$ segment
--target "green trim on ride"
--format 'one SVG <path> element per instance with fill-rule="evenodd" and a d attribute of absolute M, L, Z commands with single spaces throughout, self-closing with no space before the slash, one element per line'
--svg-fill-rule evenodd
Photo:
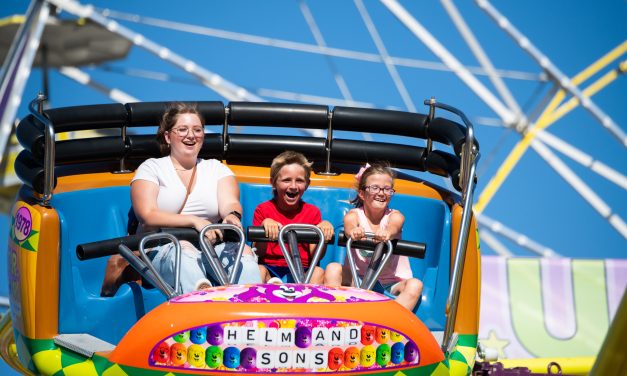
<path fill-rule="evenodd" d="M 91 374 L 107 376 L 112 375 L 120 376 L 127 375 L 150 376 L 182 376 L 187 374 L 178 373 L 174 370 L 153 370 L 121 365 L 111 362 L 106 358 L 98 355 L 88 358 L 72 351 L 56 345 L 53 340 L 31 339 L 24 337 L 18 331 L 14 330 L 18 352 L 22 361 L 28 359 L 28 368 L 33 372 L 53 376 L 69 376 Z M 418 368 L 403 370 L 396 369 L 378 374 L 384 376 L 410 376 L 447 375 L 451 374 L 451 361 L 459 364 L 463 363 L 468 371 L 463 374 L 469 374 L 474 362 L 474 356 L 470 365 L 459 348 L 475 351 L 477 340 L 477 335 L 460 335 L 454 352 L 446 359 L 441 362 L 423 366 Z M 35 362 L 39 363 L 40 367 L 36 367 Z"/>

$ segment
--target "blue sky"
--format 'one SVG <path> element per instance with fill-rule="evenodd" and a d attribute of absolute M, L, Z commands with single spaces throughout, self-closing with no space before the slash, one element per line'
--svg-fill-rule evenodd
<path fill-rule="evenodd" d="M 286 101 L 265 95 L 270 90 L 341 99 L 342 93 L 334 79 L 333 69 L 342 76 L 354 100 L 370 103 L 378 107 L 407 109 L 384 64 L 288 50 L 165 29 L 142 24 L 119 20 L 124 25 L 234 83 L 256 93 L 269 101 Z M 564 256 L 577 257 L 625 258 L 626 240 L 534 152 L 529 150 L 482 213 Z M 572 77 L 627 39 L 627 2 L 618 0 L 596 2 L 568 1 L 500 1 L 491 3 L 566 75 Z M 314 45 L 316 41 L 303 15 L 299 1 L 189 1 L 173 3 L 169 1 L 103 1 L 90 2 L 96 7 L 199 26 Z M 418 112 L 427 113 L 422 100 L 432 97 L 462 109 L 474 123 L 482 147 L 476 199 L 520 137 L 516 132 L 499 127 L 483 125 L 482 119 L 497 119 L 497 115 L 450 71 L 418 69 L 397 65 L 398 72 Z M 88 67 L 82 68 L 101 84 L 121 90 L 141 100 L 225 100 L 209 89 L 192 81 L 191 76 L 143 50 L 134 47 L 125 60 L 108 63 L 106 67 Z M 324 0 L 306 3 L 327 45 L 339 49 L 377 54 L 377 50 L 354 2 Z M 549 128 L 550 132 L 621 173 L 627 176 L 626 149 L 586 111 L 577 108 Z M 537 77 L 542 73 L 541 68 L 472 1 L 456 1 L 456 5 L 496 68 Z M 365 0 L 364 4 L 390 56 L 439 63 L 438 58 L 401 24 L 380 2 Z M 400 1 L 402 5 L 454 55 L 466 66 L 479 66 L 439 1 Z M 112 102 L 107 96 L 85 87 L 54 71 L 50 75 L 51 105 L 55 107 Z M 627 217 L 627 196 L 624 190 L 559 153 L 554 152 L 581 178 L 625 221 Z M 627 91 L 627 79 L 623 75 L 591 99 L 625 131 L 627 127 L 627 108 L 624 104 Z M 522 108 L 530 115 L 553 85 L 535 80 L 505 78 L 505 82 Z M 19 116 L 26 115 L 25 104 L 41 89 L 41 71 L 34 69 L 27 84 Z M 141 70 L 168 74 L 179 82 L 172 82 L 122 75 L 121 70 Z M 0 8 L 0 16 L 24 13 L 29 2 L 8 0 Z M 533 255 L 513 242 L 499 238 L 515 255 Z M 581 86 L 586 86 L 627 58 L 623 56 Z M 485 75 L 476 77 L 494 93 L 494 89 Z M 484 241 L 482 248 L 486 254 L 494 254 Z M 63 12 L 61 17 L 73 17 Z"/>

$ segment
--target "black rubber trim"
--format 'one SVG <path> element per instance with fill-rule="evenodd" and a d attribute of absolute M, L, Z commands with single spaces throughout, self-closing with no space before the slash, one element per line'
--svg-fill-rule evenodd
<path fill-rule="evenodd" d="M 263 226 L 249 226 L 246 232 L 247 240 L 250 242 L 277 242 L 277 240 L 271 240 L 265 236 L 265 231 Z M 313 230 L 297 229 L 293 230 L 296 234 L 297 242 L 306 243 L 318 243 L 319 239 L 317 233 Z M 335 241 L 335 235 L 328 241 L 324 243 L 328 244 L 333 244 Z"/>
<path fill-rule="evenodd" d="M 292 150 L 302 153 L 311 161 L 320 163 L 325 160 L 325 139 L 308 137 L 286 136 L 249 135 L 232 134 L 228 136 L 228 150 L 225 157 L 226 161 L 233 164 L 244 163 L 257 166 L 269 166 L 273 158 L 279 154 L 287 150 Z"/>
<path fill-rule="evenodd" d="M 55 133 L 83 130 L 94 130 L 112 128 L 120 128 L 128 123 L 128 115 L 124 105 L 117 103 L 106 104 L 79 106 L 70 107 L 46 110 L 44 113 L 52 123 L 54 127 Z"/>
<path fill-rule="evenodd" d="M 39 157 L 39 156 L 43 157 L 45 141 L 44 140 L 44 125 L 31 114 L 29 114 L 20 121 L 16 129 L 16 137 L 23 148 L 31 152 L 35 156 Z"/>
<path fill-rule="evenodd" d="M 136 126 L 158 126 L 165 111 L 169 104 L 174 102 L 137 102 L 133 103 L 128 103 L 125 105 L 128 112 L 129 125 Z M 224 104 L 219 101 L 200 101 L 196 102 L 187 102 L 196 104 L 198 110 L 203 117 L 206 125 L 220 125 L 224 123 L 225 117 L 225 113 Z"/>
<path fill-rule="evenodd" d="M 457 156 L 460 156 L 462 147 L 465 140 L 465 128 L 457 122 L 444 118 L 437 117 L 432 120 L 429 126 L 429 134 L 434 141 L 452 145 Z M 479 145 L 475 138 L 475 144 L 478 150 Z"/>
<path fill-rule="evenodd" d="M 122 139 L 118 136 L 110 136 L 106 137 L 89 138 L 60 141 L 56 141 L 55 164 L 58 165 L 73 164 L 77 161 L 81 161 L 81 163 L 102 161 L 111 160 L 120 160 L 124 155 L 126 151 L 126 147 Z"/>
<path fill-rule="evenodd" d="M 159 145 L 155 135 L 129 135 L 127 138 L 127 142 L 128 148 L 127 157 L 137 159 L 158 158 L 162 156 L 160 152 Z M 199 158 L 213 158 L 221 160 L 224 157 L 222 135 L 217 133 L 205 134 L 202 148 L 199 154 Z"/>
<path fill-rule="evenodd" d="M 393 254 L 406 256 L 416 258 L 424 259 L 425 257 L 427 246 L 425 243 L 408 241 L 406 240 L 392 240 L 393 248 Z M 369 241 L 356 241 L 351 244 L 356 248 L 374 250 L 376 246 L 376 243 Z M 338 246 L 346 246 L 347 238 L 343 231 L 338 234 Z"/>
<path fill-rule="evenodd" d="M 387 134 L 414 137 L 425 138 L 425 125 L 428 118 L 426 115 L 398 111 L 374 109 L 370 109 L 338 106 L 333 109 L 332 126 L 334 130 Z"/>
<path fill-rule="evenodd" d="M 328 125 L 328 107 L 321 105 L 311 105 L 279 103 L 251 102 L 231 102 L 229 105 L 229 124 L 245 126 L 248 125 L 260 126 L 289 127 L 315 129 L 327 129 Z"/>
<path fill-rule="evenodd" d="M 30 187 L 35 191 L 42 194 L 44 190 L 44 170 L 43 165 L 34 158 L 30 152 L 26 150 L 22 150 L 16 158 L 14 165 L 16 174 L 24 184 Z M 54 187 L 56 185 L 57 181 L 55 173 Z"/>
<path fill-rule="evenodd" d="M 109 256 L 113 255 L 118 253 L 118 245 L 123 244 L 132 250 L 138 250 L 142 238 L 150 234 L 161 233 L 168 233 L 175 236 L 178 240 L 186 240 L 192 242 L 198 249 L 198 240 L 199 234 L 195 229 L 189 228 L 163 228 L 156 231 L 149 232 L 110 239 L 87 243 L 77 245 L 76 249 L 76 253 L 79 260 L 86 260 Z M 225 241 L 239 241 L 238 235 L 233 231 L 223 231 Z M 159 243 L 159 240 L 147 243 L 147 246 L 154 246 Z"/>

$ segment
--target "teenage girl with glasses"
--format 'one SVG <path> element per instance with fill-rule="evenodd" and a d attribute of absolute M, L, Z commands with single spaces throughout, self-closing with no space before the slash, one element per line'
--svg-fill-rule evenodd
<path fill-rule="evenodd" d="M 365 232 L 374 233 L 374 242 L 382 242 L 401 238 L 404 217 L 398 210 L 390 209 L 389 204 L 394 192 L 394 183 L 395 173 L 387 164 L 376 163 L 371 166 L 366 164 L 355 177 L 357 181 L 357 196 L 351 202 L 356 206 L 344 216 L 344 234 L 355 242 L 365 237 Z M 375 291 L 386 291 L 396 296 L 396 301 L 411 311 L 416 305 L 421 295 L 423 286 L 422 282 L 413 277 L 408 257 L 404 256 L 392 255 L 388 263 L 379 276 L 378 281 L 374 288 Z M 340 281 L 345 285 L 352 285 L 352 277 L 347 257 L 343 267 L 336 263 L 328 264 L 326 271 L 326 279 L 330 285 L 340 285 Z M 352 249 L 358 274 L 363 278 L 369 264 L 372 251 Z"/>

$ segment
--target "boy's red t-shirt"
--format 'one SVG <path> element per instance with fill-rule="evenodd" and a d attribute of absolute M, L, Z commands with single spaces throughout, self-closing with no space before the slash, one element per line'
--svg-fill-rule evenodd
<path fill-rule="evenodd" d="M 253 226 L 261 226 L 264 219 L 270 218 L 284 225 L 296 223 L 299 224 L 308 224 L 317 225 L 322 221 L 320 210 L 315 206 L 307 203 L 301 200 L 301 209 L 289 217 L 280 211 L 276 205 L 274 200 L 269 200 L 258 205 L 255 210 L 253 220 Z M 260 259 L 261 262 L 272 266 L 283 266 L 287 267 L 287 263 L 280 248 L 278 242 L 268 242 L 266 246 L 266 252 L 264 257 Z M 299 249 L 304 268 L 309 267 L 309 245 L 305 243 L 299 243 Z"/>

